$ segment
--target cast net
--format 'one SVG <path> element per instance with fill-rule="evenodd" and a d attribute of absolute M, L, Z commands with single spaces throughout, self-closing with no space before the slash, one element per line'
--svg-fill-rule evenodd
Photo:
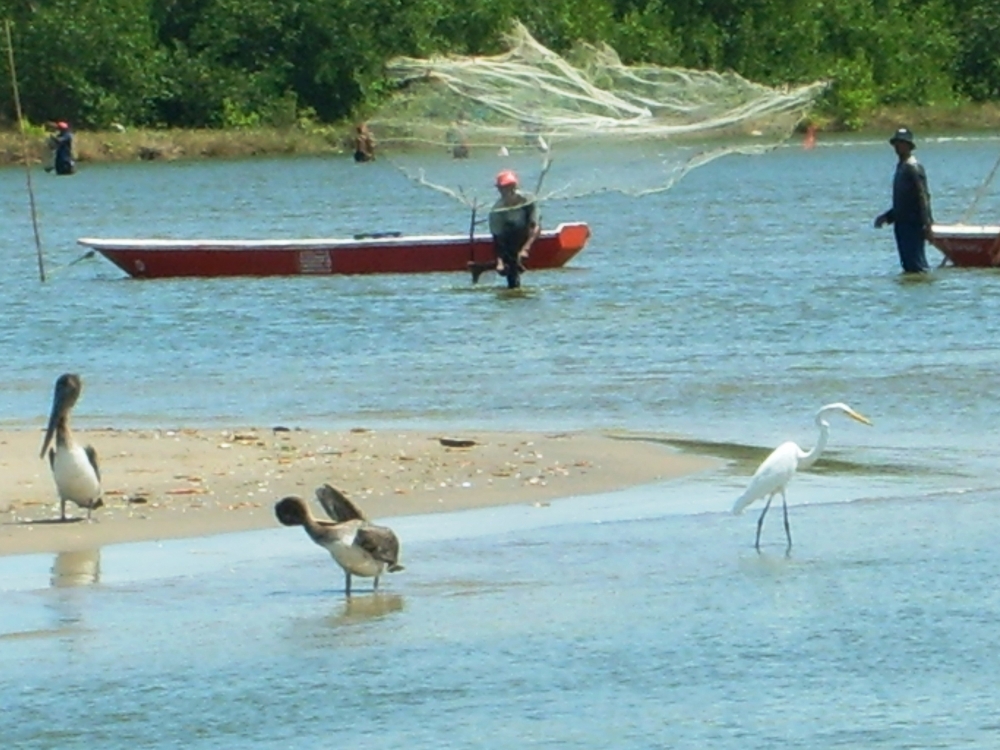
<path fill-rule="evenodd" d="M 473 206 L 494 200 L 493 176 L 501 169 L 513 169 L 520 175 L 522 187 L 544 199 L 577 197 L 603 191 L 640 195 L 667 190 L 689 170 L 729 153 L 761 153 L 785 141 L 826 84 L 822 82 L 793 87 L 772 88 L 749 81 L 735 74 L 641 65 L 625 66 L 611 47 L 580 44 L 563 58 L 541 45 L 518 22 L 507 37 L 509 52 L 491 57 L 442 56 L 428 59 L 398 58 L 389 62 L 388 73 L 399 90 L 368 122 L 381 154 L 413 179 Z"/>

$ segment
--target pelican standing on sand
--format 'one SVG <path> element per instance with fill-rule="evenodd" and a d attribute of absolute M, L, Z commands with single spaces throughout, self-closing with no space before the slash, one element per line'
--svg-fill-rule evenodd
<path fill-rule="evenodd" d="M 825 448 L 828 441 L 830 424 L 825 420 L 828 414 L 841 413 L 863 424 L 872 425 L 871 421 L 844 403 L 834 403 L 822 407 L 816 414 L 815 422 L 819 430 L 819 436 L 816 445 L 808 452 L 803 451 L 795 442 L 789 441 L 782 444 L 771 453 L 758 468 L 745 492 L 736 500 L 732 512 L 738 514 L 754 501 L 766 496 L 767 500 L 757 523 L 755 549 L 760 552 L 760 537 L 764 518 L 775 495 L 780 492 L 783 504 L 784 524 L 787 540 L 786 557 L 792 548 L 785 490 L 798 469 L 806 470 L 814 463 Z"/>
<path fill-rule="evenodd" d="M 329 485 L 324 485 L 316 490 L 317 499 L 333 521 L 315 519 L 305 502 L 300 497 L 290 496 L 279 501 L 274 508 L 277 518 L 285 526 L 301 525 L 314 542 L 327 550 L 345 572 L 345 595 L 350 597 L 352 575 L 374 578 L 373 590 L 378 590 L 379 576 L 385 571 L 394 572 L 404 570 L 399 563 L 399 542 L 393 531 L 385 527 L 375 525 L 368 521 L 358 507 L 343 494 Z"/>
<path fill-rule="evenodd" d="M 87 510 L 87 518 L 90 519 L 92 510 L 103 505 L 101 483 L 96 452 L 92 446 L 80 446 L 76 444 L 69 426 L 69 415 L 83 388 L 79 375 L 66 373 L 60 376 L 56 382 L 52 408 L 45 437 L 41 448 L 40 457 L 44 458 L 47 450 L 52 472 L 60 498 L 60 520 L 66 520 L 65 510 L 66 502 L 70 501 Z"/>

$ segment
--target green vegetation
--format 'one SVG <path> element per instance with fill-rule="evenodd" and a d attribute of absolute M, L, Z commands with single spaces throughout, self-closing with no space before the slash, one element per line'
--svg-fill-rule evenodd
<path fill-rule="evenodd" d="M 292 129 L 296 124 L 315 134 L 323 125 L 366 116 L 388 92 L 381 68 L 394 55 L 427 56 L 435 53 L 494 54 L 502 50 L 502 32 L 518 16 L 542 44 L 563 53 L 577 40 L 608 42 L 625 61 L 734 71 L 765 85 L 827 79 L 834 81 L 816 116 L 835 127 L 860 128 L 885 107 L 936 107 L 958 112 L 965 104 L 1000 102 L 1000 4 L 995 0 L 564 0 L 517 4 L 511 0 L 0 0 L 0 18 L 10 19 L 24 117 L 35 123 L 66 118 L 80 129 L 107 130 L 123 125 L 130 129 Z M 0 76 L 0 122 L 15 120 L 10 75 Z"/>

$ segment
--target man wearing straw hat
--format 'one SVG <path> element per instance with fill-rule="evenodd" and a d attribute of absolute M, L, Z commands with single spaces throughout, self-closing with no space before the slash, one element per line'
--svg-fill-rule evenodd
<path fill-rule="evenodd" d="M 911 153 L 916 147 L 912 132 L 904 127 L 898 129 L 889 140 L 897 155 L 898 161 L 893 183 L 893 193 L 892 208 L 875 218 L 875 227 L 879 228 L 885 224 L 893 224 L 900 262 L 905 273 L 922 273 L 930 270 L 925 255 L 925 241 L 932 238 L 932 217 L 930 199 L 925 170 Z"/>

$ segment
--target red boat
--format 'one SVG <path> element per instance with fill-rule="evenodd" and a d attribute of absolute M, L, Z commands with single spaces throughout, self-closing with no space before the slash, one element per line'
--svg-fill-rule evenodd
<path fill-rule="evenodd" d="M 443 235 L 403 236 L 398 233 L 356 235 L 353 239 L 232 240 L 105 239 L 81 238 L 77 243 L 95 249 L 132 277 L 141 278 L 405 273 L 467 271 L 469 262 L 488 263 L 494 259 L 492 238 L 488 235 Z M 562 267 L 583 248 L 591 234 L 586 223 L 562 223 L 553 230 L 543 231 L 533 246 L 527 264 L 530 270 Z"/>
<path fill-rule="evenodd" d="M 956 267 L 993 267 L 1000 266 L 1000 225 L 973 225 L 957 224 L 955 225 L 934 225 L 931 243 L 946 257 L 942 264 L 949 262 Z"/>

